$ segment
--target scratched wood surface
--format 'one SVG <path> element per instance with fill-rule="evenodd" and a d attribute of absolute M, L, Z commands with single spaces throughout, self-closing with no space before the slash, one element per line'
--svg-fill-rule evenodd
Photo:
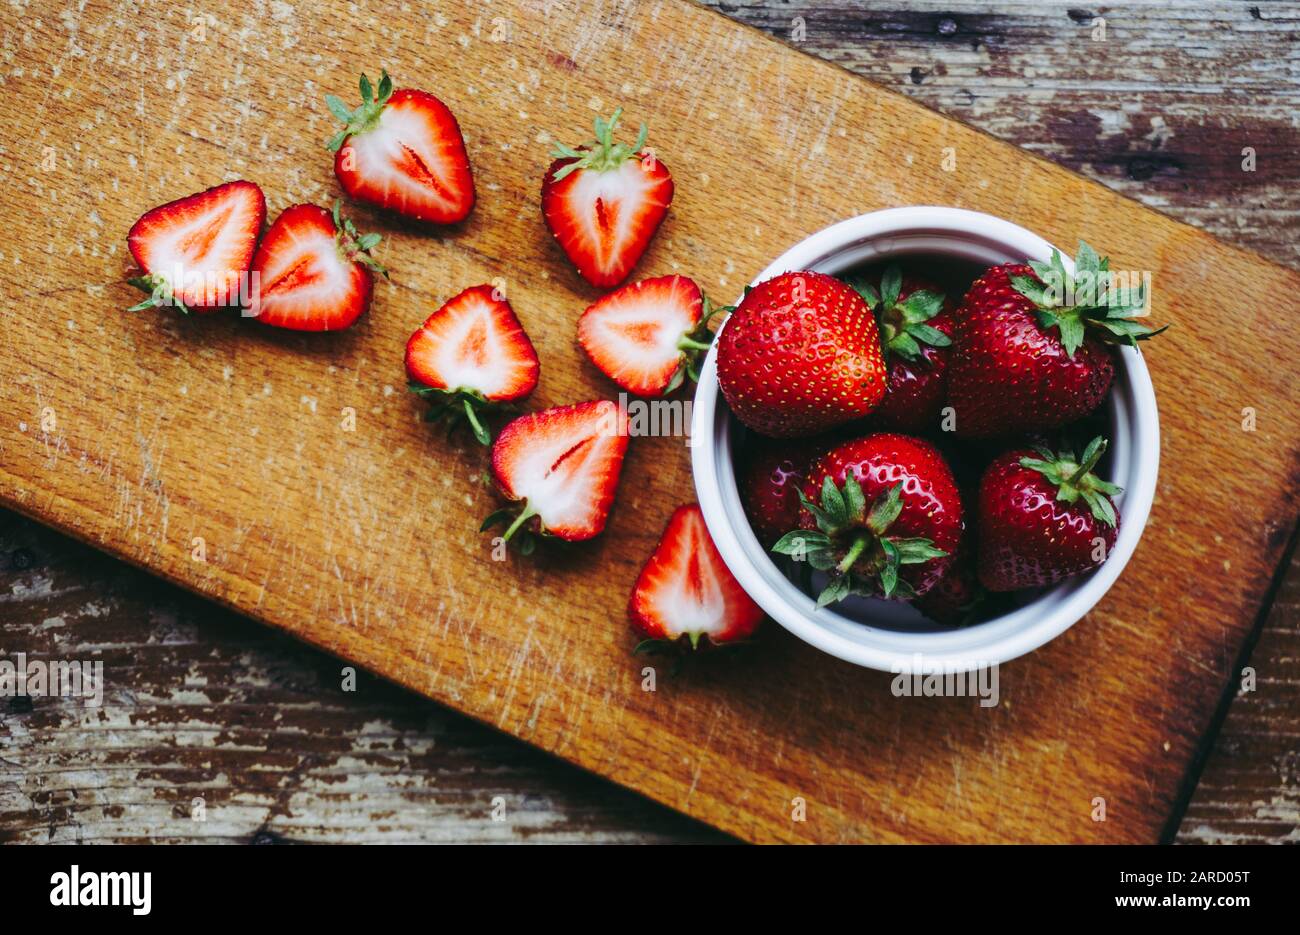
<path fill-rule="evenodd" d="M 465 479 L 349 456 L 348 450 L 421 451 L 426 468 L 464 462 L 399 417 L 341 439 L 332 433 L 340 401 L 368 389 L 388 400 L 371 371 L 410 325 L 392 310 L 446 294 L 438 280 L 465 269 L 489 279 L 494 267 L 468 239 L 502 237 L 476 221 L 439 243 L 410 231 L 390 230 L 389 261 L 414 275 L 381 299 L 365 328 L 321 349 L 215 322 L 196 334 L 164 319 L 127 322 L 108 315 L 121 291 L 85 275 L 87 267 L 120 273 L 122 252 L 108 233 L 33 257 L 48 292 L 85 293 L 78 313 L 43 323 L 64 359 L 6 329 L 7 419 L 28 429 L 4 445 L 7 497 L 21 508 L 202 591 L 276 622 L 548 748 L 745 835 L 758 838 L 968 839 L 983 836 L 1142 840 L 1158 831 L 1294 516 L 1293 502 L 1244 502 L 1230 531 L 1260 545 L 1258 553 L 1211 548 L 1203 521 L 1177 508 L 1195 497 L 1193 486 L 1166 485 L 1144 545 L 1118 592 L 1063 641 L 1004 672 L 1005 707 L 987 715 L 957 704 L 906 706 L 888 697 L 885 681 L 829 663 L 774 632 L 743 668 L 711 669 L 644 695 L 616 611 L 577 623 L 571 601 L 579 577 L 630 575 L 662 520 L 641 517 L 686 492 L 681 442 L 646 441 L 620 509 L 609 539 L 590 556 L 547 568 L 488 568 L 438 504 L 482 495 Z M 1239 407 L 1210 403 L 1244 385 L 1278 420 L 1251 438 L 1261 468 L 1289 478 L 1295 429 L 1289 388 L 1267 368 L 1244 361 L 1245 378 L 1229 382 L 1196 372 L 1210 345 L 1181 286 L 1213 268 L 1232 287 L 1288 293 L 1294 278 L 923 113 L 685 7 L 648 5 L 568 20 L 562 10 L 534 23 L 522 9 L 505 16 L 526 36 L 495 50 L 452 12 L 431 38 L 501 59 L 457 111 L 484 117 L 509 109 L 502 75 L 513 58 L 549 111 L 545 121 L 523 115 L 510 140 L 469 136 L 481 181 L 494 165 L 504 193 L 528 140 L 584 120 L 597 92 L 638 101 L 667 132 L 660 149 L 680 180 L 697 177 L 702 192 L 678 205 L 646 267 L 669 268 L 679 258 L 718 272 L 700 277 L 715 289 L 733 287 L 779 241 L 763 224 L 779 206 L 786 240 L 848 212 L 904 201 L 911 190 L 1006 214 L 1064 242 L 1082 234 L 1176 279 L 1163 309 L 1186 329 L 1185 341 L 1151 357 L 1159 387 L 1192 381 L 1190 401 L 1207 410 L 1181 424 L 1166 401 L 1166 463 L 1203 470 L 1223 461 L 1211 440 L 1239 421 Z M 107 188 L 154 192 L 168 172 L 184 176 L 187 164 L 139 134 L 193 135 L 186 143 L 244 173 L 247 152 L 205 135 L 214 79 L 186 71 L 188 109 L 134 124 L 115 161 L 90 156 L 105 189 L 56 186 L 58 175 L 29 186 L 25 210 L 54 223 L 94 199 L 96 228 L 124 229 L 134 212 Z M 714 152 L 696 147 L 682 126 L 749 89 L 778 88 L 784 97 L 763 100 L 757 129 L 721 121 L 730 138 L 783 129 L 782 145 L 809 154 L 795 172 L 770 153 L 739 150 L 781 181 L 765 193 L 707 194 Z M 314 99 L 288 91 L 289 117 L 251 109 L 240 117 L 269 132 L 255 162 L 274 203 L 329 191 L 328 171 L 293 170 L 314 149 L 281 139 L 324 119 Z M 492 215 L 542 283 L 521 282 L 511 296 L 532 294 L 539 321 L 558 321 L 582 297 L 533 229 L 536 216 L 513 201 Z M 646 62 L 644 87 L 619 85 L 598 51 L 655 48 L 664 30 L 688 36 L 693 57 Z M 464 592 L 411 593 L 394 566 L 435 576 L 458 558 L 464 580 L 493 571 L 500 591 L 467 608 Z M 125 107 L 82 79 L 37 110 L 46 140 L 75 114 Z M 1237 578 L 1171 594 L 1169 573 L 1143 557 L 1180 556 L 1185 567 L 1228 554 Z M 688 103 L 653 91 L 693 78 L 724 49 L 759 74 L 709 82 Z M 432 509 L 407 519 L 365 489 L 396 474 L 402 493 L 418 492 Z M 882 152 L 910 155 L 887 181 L 847 167 L 838 129 L 875 168 Z M 300 36 L 323 34 L 296 19 L 277 58 L 285 75 L 308 72 Z M 548 624 L 523 632 L 501 612 L 524 587 Z M 188 563 L 188 539 L 205 523 L 225 530 L 202 569 Z M 600 384 L 552 365 L 549 402 Z M 720 210 L 761 232 L 719 245 L 710 232 Z M 97 386 L 55 384 L 51 375 L 76 370 L 112 375 L 116 399 Z M 1144 708 L 1148 716 L 1118 732 L 1095 719 L 1117 705 Z M 319 507 L 265 465 L 311 478 L 324 488 Z M 171 426 L 201 428 L 209 462 L 198 464 Z M 621 606 L 626 582 L 605 581 L 583 606 Z M 862 190 L 850 208 L 818 184 L 857 176 Z M 563 327 L 538 342 L 578 370 Z M 430 647 L 417 642 L 422 615 L 455 638 Z M 1113 820 L 1097 828 L 1085 803 L 1109 791 Z M 113 27 L 92 4 L 79 23 L 89 37 Z M 449 537 L 441 554 L 413 535 L 413 521 Z M 939 173 L 940 143 L 958 149 L 958 173 Z M 810 821 L 788 822 L 791 795 L 810 800 Z M 574 53 L 558 60 L 527 49 L 534 38 Z M 92 333 L 98 344 L 67 350 L 65 330 Z M 1098 662 L 1098 648 L 1133 660 L 1121 671 Z M 399 71 L 407 38 L 398 32 L 388 61 Z M 86 48 L 101 70 L 129 65 Z M 240 498 L 259 502 L 255 515 L 229 513 Z M 273 378 L 317 393 L 276 394 Z M 924 761 L 902 735 L 932 741 Z M 419 52 L 421 71 L 436 75 L 438 57 Z M 385 601 L 406 609 L 400 624 L 383 615 Z M 1251 478 L 1227 482 L 1245 500 Z M 586 705 L 592 687 L 601 693 L 599 714 Z M 151 28 L 185 30 L 162 15 Z M 121 362 L 122 343 L 138 354 L 132 365 Z M 37 429 L 48 405 L 58 424 Z M 79 154 L 67 176 L 85 178 Z M 320 509 L 345 522 L 322 526 Z M 227 499 L 204 502 L 214 487 Z"/>

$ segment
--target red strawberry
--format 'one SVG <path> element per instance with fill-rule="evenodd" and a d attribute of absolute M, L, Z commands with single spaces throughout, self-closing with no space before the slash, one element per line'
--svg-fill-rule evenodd
<path fill-rule="evenodd" d="M 979 583 L 976 568 L 975 551 L 971 544 L 970 530 L 959 544 L 953 559 L 946 573 L 927 593 L 917 599 L 915 606 L 929 619 L 946 626 L 964 626 L 975 622 L 975 615 L 983 606 L 987 597 L 985 590 Z"/>
<path fill-rule="evenodd" d="M 963 533 L 962 502 L 949 467 L 931 443 L 903 435 L 882 432 L 839 445 L 814 463 L 804 484 L 802 529 L 790 531 L 772 549 L 808 562 L 813 569 L 829 573 L 830 581 L 817 599 L 820 607 L 855 593 L 909 599 L 926 593 L 944 576 Z"/>
<path fill-rule="evenodd" d="M 436 403 L 426 416 L 426 422 L 445 418 L 454 424 L 464 417 L 481 444 L 490 444 L 492 438 L 478 416 L 498 404 L 508 404 L 528 396 L 537 385 L 540 366 L 534 347 L 507 301 L 491 285 L 477 285 L 460 292 L 432 314 L 407 342 L 404 362 L 412 390 Z"/>
<path fill-rule="evenodd" d="M 362 104 L 352 111 L 336 96 L 326 95 L 328 109 L 346 125 L 326 146 L 335 155 L 335 175 L 348 196 L 421 221 L 448 224 L 464 220 L 475 204 L 475 191 L 464 140 L 455 117 L 444 103 L 428 92 L 407 89 L 395 90 L 385 70 L 376 91 L 365 74 L 360 77 Z"/>
<path fill-rule="evenodd" d="M 682 647 L 683 636 L 691 649 L 698 649 L 702 639 L 715 646 L 750 638 L 765 613 L 744 591 L 724 563 L 710 536 L 699 505 L 691 503 L 676 508 L 658 544 L 637 579 L 629 604 L 629 614 L 633 627 L 645 637 L 637 652 Z"/>
<path fill-rule="evenodd" d="M 1081 460 L 1071 451 L 1057 453 L 1040 446 L 1010 451 L 992 461 L 980 483 L 978 506 L 980 536 L 978 555 L 978 575 L 983 586 L 996 592 L 1043 586 L 1099 566 L 1114 546 L 1120 518 L 1110 498 L 1121 490 L 1091 473 L 1108 444 L 1100 435 L 1086 447 Z"/>
<path fill-rule="evenodd" d="M 240 281 L 248 271 L 266 213 L 265 197 L 257 185 L 243 180 L 226 183 L 149 210 L 134 223 L 128 235 L 128 248 L 144 275 L 127 280 L 151 296 L 129 310 L 133 311 L 156 306 L 176 305 L 183 312 L 208 310 L 237 303 L 243 299 L 240 286 L 247 288 L 247 281 Z"/>
<path fill-rule="evenodd" d="M 674 185 L 667 167 L 644 147 L 647 129 L 643 124 L 635 144 L 614 143 L 611 135 L 623 112 L 620 107 L 609 120 L 595 119 L 595 139 L 576 150 L 560 144 L 552 152 L 557 158 L 547 170 L 542 187 L 542 210 L 547 226 L 582 277 L 598 288 L 612 288 L 627 278 L 660 225 L 674 196 Z"/>
<path fill-rule="evenodd" d="M 504 426 L 492 449 L 492 473 L 497 486 L 508 499 L 525 501 L 518 514 L 509 508 L 490 515 L 480 530 L 513 518 L 503 537 L 507 541 L 534 517 L 538 532 L 569 541 L 588 540 L 603 531 L 613 501 L 628 441 L 626 421 L 614 402 L 596 401 L 557 407 L 524 415 Z M 532 550 L 532 537 L 525 536 L 519 546 L 524 553 Z"/>
<path fill-rule="evenodd" d="M 599 370 L 624 389 L 639 396 L 660 396 L 672 392 L 687 378 L 698 380 L 698 357 L 708 348 L 713 336 L 707 325 L 713 316 L 730 308 L 712 306 L 691 279 L 677 275 L 634 282 L 608 294 L 589 307 L 578 320 L 578 341 Z"/>
<path fill-rule="evenodd" d="M 756 439 L 746 452 L 737 471 L 737 482 L 742 503 L 755 535 L 764 546 L 770 548 L 785 533 L 798 526 L 801 515 L 800 492 L 812 461 L 826 449 L 809 443 Z"/>
<path fill-rule="evenodd" d="M 870 417 L 874 426 L 906 432 L 922 432 L 937 426 L 946 397 L 948 359 L 954 325 L 952 315 L 954 305 L 935 284 L 914 275 L 903 276 L 898 266 L 892 264 L 884 273 L 878 291 L 872 284 L 862 281 L 851 282 L 874 311 L 880 331 L 883 357 L 888 367 L 887 387 L 883 400 Z"/>
<path fill-rule="evenodd" d="M 267 231 L 253 260 L 254 291 L 246 314 L 270 326 L 302 331 L 327 331 L 345 329 L 369 308 L 373 287 L 372 270 L 387 276 L 386 270 L 368 253 L 381 240 L 378 234 L 359 235 L 350 219 L 341 219 L 337 200 L 332 213 L 316 205 L 298 204 L 285 209 Z"/>
<path fill-rule="evenodd" d="M 1052 430 L 1089 414 L 1100 404 L 1112 382 L 1114 366 L 1110 344 L 1133 344 L 1160 332 L 1132 318 L 1144 313 L 1146 294 L 1140 286 L 1126 294 L 1119 289 L 1111 303 L 1109 264 L 1081 241 L 1073 277 L 1067 276 L 1059 253 L 1053 252 L 1052 263 L 1007 264 L 993 267 L 972 285 L 959 309 L 949 376 L 949 401 L 955 410 L 957 435 L 964 437 L 987 437 Z"/>
<path fill-rule="evenodd" d="M 841 281 L 822 273 L 805 271 L 780 274 L 750 289 L 720 331 L 717 362 L 720 387 L 733 413 L 750 429 L 769 436 L 788 437 L 812 435 L 868 414 L 880 403 L 885 391 L 885 374 L 876 322 L 862 296 Z"/>

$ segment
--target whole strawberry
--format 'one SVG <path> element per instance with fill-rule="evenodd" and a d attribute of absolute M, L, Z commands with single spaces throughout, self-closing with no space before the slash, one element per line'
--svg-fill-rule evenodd
<path fill-rule="evenodd" d="M 808 436 L 867 415 L 878 405 L 885 392 L 885 373 L 875 319 L 863 298 L 847 284 L 820 272 L 802 271 L 782 273 L 750 289 L 720 331 L 717 363 L 720 386 L 727 403 L 740 421 L 758 433 L 776 437 Z"/>
<path fill-rule="evenodd" d="M 969 439 L 1052 430 L 1093 412 L 1107 393 L 1114 375 L 1113 344 L 1133 344 L 1160 332 L 1135 319 L 1147 307 L 1144 288 L 1111 289 L 1109 264 L 1086 244 L 1080 243 L 1074 276 L 1067 275 L 1059 253 L 1053 252 L 1051 263 L 1006 264 L 992 267 L 972 285 L 958 311 L 949 375 L 948 399 L 956 414 L 955 433 Z"/>
<path fill-rule="evenodd" d="M 829 575 L 829 582 L 817 599 L 820 607 L 853 594 L 909 599 L 925 594 L 942 578 L 961 539 L 963 528 L 962 504 L 952 473 L 932 444 L 903 434 L 880 433 L 839 445 L 813 463 L 800 496 L 805 510 L 801 528 L 788 533 L 772 548 L 774 552 L 790 555 Z"/>
<path fill-rule="evenodd" d="M 948 360 L 954 324 L 952 314 L 954 305 L 934 283 L 914 275 L 904 276 L 896 264 L 885 270 L 878 287 L 861 279 L 851 283 L 873 310 L 879 329 L 883 355 L 888 371 L 886 392 L 881 403 L 871 415 L 871 425 L 904 432 L 921 432 L 937 426 L 946 397 Z"/>
<path fill-rule="evenodd" d="M 1120 517 L 1110 498 L 1121 490 L 1091 473 L 1106 449 L 1107 441 L 1099 435 L 1090 442 L 1080 459 L 1070 450 L 1057 453 L 1041 446 L 1010 451 L 996 458 L 985 471 L 978 494 L 979 545 L 978 550 L 978 575 L 985 588 L 997 592 L 1044 586 L 1100 566 L 1114 545 Z"/>
<path fill-rule="evenodd" d="M 742 504 L 753 531 L 763 545 L 770 548 L 785 533 L 798 526 L 802 509 L 799 495 L 811 463 L 825 448 L 804 440 L 791 441 L 755 438 L 743 454 L 737 469 L 737 483 Z"/>

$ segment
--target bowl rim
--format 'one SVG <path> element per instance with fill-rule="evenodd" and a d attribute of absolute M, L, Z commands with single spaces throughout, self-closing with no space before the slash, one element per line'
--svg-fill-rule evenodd
<path fill-rule="evenodd" d="M 929 632 L 903 632 L 875 627 L 814 608 L 814 601 L 781 575 L 784 586 L 773 580 L 771 563 L 743 518 L 731 455 L 731 415 L 725 404 L 719 406 L 716 339 L 703 362 L 693 402 L 691 448 L 692 470 L 697 496 L 707 527 L 723 559 L 744 590 L 782 627 L 825 653 L 858 665 L 887 672 L 924 674 L 966 672 L 1006 662 L 1042 646 L 1071 627 L 1098 603 L 1129 562 L 1147 521 L 1154 498 L 1159 467 L 1159 419 L 1153 385 L 1141 354 L 1136 348 L 1120 347 L 1120 366 L 1108 400 L 1128 432 L 1116 431 L 1113 443 L 1133 464 L 1123 496 L 1120 532 L 1108 558 L 1096 571 L 1060 583 L 1011 613 L 971 627 Z M 855 247 L 878 246 L 880 255 L 889 255 L 889 237 L 928 231 L 982 240 L 1008 253 L 1046 261 L 1054 248 L 1048 241 L 1007 220 L 967 209 L 938 206 L 912 206 L 879 210 L 843 220 L 810 235 L 781 254 L 751 281 L 752 286 L 781 272 L 826 266 Z M 1133 418 L 1127 420 L 1115 397 L 1122 380 Z M 1073 272 L 1072 256 L 1061 249 L 1064 264 Z M 846 621 L 857 638 L 846 637 L 842 623 Z M 759 568 L 754 553 L 759 552 L 768 568 Z M 742 531 L 732 521 L 737 515 L 743 520 Z"/>

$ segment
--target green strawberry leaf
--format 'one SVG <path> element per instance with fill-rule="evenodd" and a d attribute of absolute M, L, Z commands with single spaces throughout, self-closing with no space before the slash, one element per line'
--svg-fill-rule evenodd
<path fill-rule="evenodd" d="M 865 496 L 855 475 L 849 472 L 843 486 L 843 495 L 846 506 L 848 521 L 855 523 L 861 523 L 865 516 L 866 505 Z"/>
<path fill-rule="evenodd" d="M 893 307 L 897 302 L 902 283 L 901 269 L 895 264 L 891 264 L 884 272 L 881 284 L 881 297 L 883 304 L 887 307 Z"/>
<path fill-rule="evenodd" d="M 891 544 L 898 555 L 899 564 L 920 564 L 933 559 L 945 557 L 949 553 L 934 546 L 933 542 L 927 538 L 917 537 L 915 538 L 893 538 L 885 540 Z"/>
<path fill-rule="evenodd" d="M 898 306 L 903 310 L 905 320 L 909 323 L 918 323 L 926 321 L 932 318 L 940 312 L 945 300 L 943 295 L 933 292 L 922 290 L 911 294 Z"/>
<path fill-rule="evenodd" d="M 850 594 L 850 578 L 846 575 L 839 575 L 830 581 L 817 598 L 816 605 L 818 609 L 822 608 L 832 603 L 839 601 Z"/>
<path fill-rule="evenodd" d="M 848 516 L 848 510 L 843 496 L 831 478 L 828 476 L 824 479 L 821 491 L 822 508 L 837 528 L 847 524 Z"/>
<path fill-rule="evenodd" d="M 902 509 L 901 492 L 903 485 L 900 481 L 878 498 L 873 505 L 866 521 L 867 527 L 878 536 L 882 536 L 893 522 L 898 518 Z"/>
<path fill-rule="evenodd" d="M 937 348 L 952 346 L 952 341 L 948 336 L 934 327 L 921 323 L 909 324 L 906 330 L 907 334 L 916 339 Z"/>

